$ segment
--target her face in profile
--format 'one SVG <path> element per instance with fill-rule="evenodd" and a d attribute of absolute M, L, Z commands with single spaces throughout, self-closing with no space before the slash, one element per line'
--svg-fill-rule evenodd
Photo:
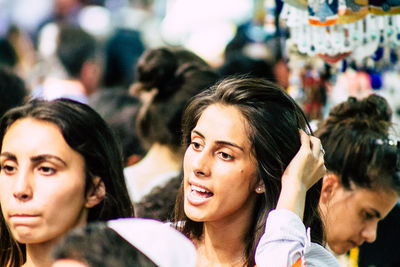
<path fill-rule="evenodd" d="M 376 234 L 378 222 L 384 218 L 395 205 L 399 197 L 397 193 L 393 191 L 385 191 L 381 189 L 374 190 L 358 187 L 351 190 L 346 189 L 341 185 L 337 176 L 329 173 L 324 179 L 321 193 L 320 206 L 323 212 L 323 218 L 326 230 L 326 237 L 328 245 L 336 254 L 343 254 L 355 247 L 359 246 L 365 242 L 374 242 L 376 238 Z"/>
<path fill-rule="evenodd" d="M 224 219 L 228 222 L 238 218 L 248 218 L 252 212 L 256 195 L 256 161 L 251 152 L 252 147 L 250 142 L 245 118 L 235 106 L 214 104 L 205 109 L 191 133 L 191 142 L 186 151 L 184 158 L 184 209 L 187 216 L 194 221 L 215 221 Z"/>
<path fill-rule="evenodd" d="M 0 157 L 1 170 L 0 175 L 0 202 L 3 215 L 12 235 L 18 242 L 26 244 L 46 242 L 59 237 L 75 226 L 84 225 L 87 217 L 88 209 L 100 202 L 91 196 L 85 197 L 85 166 L 83 157 L 68 145 L 58 127 L 52 123 L 29 118 L 23 118 L 13 123 L 4 136 Z"/>

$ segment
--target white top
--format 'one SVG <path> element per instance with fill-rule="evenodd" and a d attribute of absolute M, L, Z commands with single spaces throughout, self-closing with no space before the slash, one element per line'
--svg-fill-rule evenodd
<path fill-rule="evenodd" d="M 115 231 L 123 238 L 139 250 L 155 263 L 157 266 L 164 267 L 195 267 L 197 260 L 197 253 L 195 247 L 191 241 L 182 234 L 168 224 L 156 220 L 139 218 L 121 218 L 106 222 L 109 227 Z"/>
<path fill-rule="evenodd" d="M 319 244 L 312 243 L 310 238 L 309 229 L 306 231 L 304 224 L 296 214 L 288 210 L 281 209 L 277 210 L 272 210 L 269 214 L 266 223 L 266 230 L 260 240 L 256 250 L 255 260 L 257 267 L 264 267 L 268 266 L 281 267 L 291 267 L 298 259 L 304 255 L 306 266 L 325 267 L 339 267 L 340 265 L 332 254 Z"/>

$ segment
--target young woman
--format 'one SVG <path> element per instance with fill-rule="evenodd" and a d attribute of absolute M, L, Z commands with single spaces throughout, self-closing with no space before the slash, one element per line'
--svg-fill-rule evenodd
<path fill-rule="evenodd" d="M 314 184 L 324 175 L 325 169 L 319 140 L 306 134 L 310 129 L 302 111 L 292 98 L 274 84 L 261 79 L 243 78 L 232 78 L 224 80 L 192 99 L 184 113 L 183 122 L 183 136 L 187 147 L 184 159 L 184 180 L 177 198 L 175 219 L 179 230 L 194 241 L 198 254 L 198 266 L 255 266 L 291 266 L 305 254 L 307 266 L 312 266 L 313 258 L 319 253 L 318 259 L 323 259 L 322 266 L 335 266 L 335 259 L 320 245 L 323 240 L 323 230 L 318 211 L 318 204 L 320 183 Z M 307 259 L 306 232 L 304 225 L 311 228 L 313 243 L 308 247 L 317 248 L 318 252 Z M 269 221 L 265 229 L 267 214 L 276 208 L 269 216 Z M 255 263 L 255 252 L 257 247 L 257 258 Z"/>
<path fill-rule="evenodd" d="M 25 105 L 11 110 L 4 115 L 0 123 L 0 163 L 1 169 L 0 176 L 1 234 L 0 266 L 23 266 L 27 267 L 38 266 L 51 266 L 50 251 L 59 238 L 74 227 L 91 221 L 133 216 L 133 210 L 124 181 L 121 154 L 111 131 L 97 113 L 87 106 L 73 101 L 60 99 L 49 102 L 36 100 Z"/>
<path fill-rule="evenodd" d="M 384 218 L 395 205 L 399 198 L 400 190 L 400 151 L 397 141 L 390 139 L 389 134 L 392 112 L 386 100 L 378 95 L 371 95 L 360 100 L 352 98 L 332 108 L 327 119 L 320 124 L 317 133 L 326 151 L 325 162 L 328 171 L 324 178 L 321 192 L 320 205 L 326 230 L 326 237 L 327 243 L 331 250 L 337 254 L 343 254 L 365 242 L 373 242 L 376 237 L 377 223 Z"/>

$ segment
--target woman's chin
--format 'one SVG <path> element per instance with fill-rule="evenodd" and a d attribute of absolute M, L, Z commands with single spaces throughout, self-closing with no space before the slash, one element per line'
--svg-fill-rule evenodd
<path fill-rule="evenodd" d="M 188 205 L 187 206 L 185 202 L 184 211 L 186 216 L 191 220 L 197 222 L 203 222 L 205 219 L 203 212 L 199 211 L 198 208 Z"/>

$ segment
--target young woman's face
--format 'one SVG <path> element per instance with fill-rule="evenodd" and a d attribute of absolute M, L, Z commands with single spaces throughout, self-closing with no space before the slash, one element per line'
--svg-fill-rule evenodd
<path fill-rule="evenodd" d="M 75 226 L 86 224 L 87 213 L 85 193 L 85 167 L 83 157 L 66 143 L 59 128 L 52 123 L 29 118 L 24 118 L 13 123 L 4 136 L 0 157 L 1 170 L 0 175 L 0 203 L 4 218 L 13 236 L 18 242 L 27 244 L 32 243 L 39 243 L 49 241 L 59 237 Z"/>
<path fill-rule="evenodd" d="M 191 142 L 186 151 L 184 158 L 184 209 L 187 216 L 194 221 L 205 222 L 224 220 L 231 221 L 237 218 L 248 220 L 254 206 L 256 181 L 256 162 L 251 153 L 251 144 L 249 140 L 245 119 L 236 107 L 220 105 L 210 105 L 202 114 L 197 124 L 191 133 Z"/>
<path fill-rule="evenodd" d="M 357 188 L 349 191 L 339 184 L 332 193 L 332 197 L 327 206 L 326 214 L 322 217 L 325 223 L 327 243 L 332 250 L 338 254 L 343 254 L 355 247 L 359 246 L 365 242 L 373 242 L 376 238 L 376 233 L 378 222 L 386 216 L 396 203 L 399 196 L 394 192 L 389 192 L 381 190 L 377 191 L 361 188 Z"/>

